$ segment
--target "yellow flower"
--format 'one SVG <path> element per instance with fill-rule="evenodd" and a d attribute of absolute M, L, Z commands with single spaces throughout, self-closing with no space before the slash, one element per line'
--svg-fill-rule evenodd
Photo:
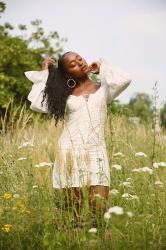
<path fill-rule="evenodd" d="M 4 224 L 4 226 L 2 228 L 3 231 L 7 232 L 11 231 L 12 225 L 10 224 Z"/>
<path fill-rule="evenodd" d="M 6 193 L 8 192 L 4 193 L 3 197 L 4 199 L 8 199 L 12 198 L 12 194 L 10 193 Z"/>

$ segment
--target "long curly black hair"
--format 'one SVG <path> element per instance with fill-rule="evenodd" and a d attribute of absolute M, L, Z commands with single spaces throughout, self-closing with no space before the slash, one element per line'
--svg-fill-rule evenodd
<path fill-rule="evenodd" d="M 68 87 L 66 77 L 65 79 L 66 70 L 64 64 L 64 58 L 67 53 L 73 53 L 72 51 L 68 51 L 59 57 L 58 61 L 57 66 L 56 66 L 52 64 L 48 66 L 49 73 L 45 88 L 44 91 L 42 103 L 42 105 L 46 97 L 46 104 L 48 108 L 49 113 L 52 115 L 55 120 L 55 126 L 57 126 L 58 121 L 61 120 L 65 120 L 66 102 L 68 97 L 72 92 L 72 88 Z"/>

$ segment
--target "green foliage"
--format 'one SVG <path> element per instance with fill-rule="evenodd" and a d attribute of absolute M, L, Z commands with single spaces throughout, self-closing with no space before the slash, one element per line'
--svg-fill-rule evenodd
<path fill-rule="evenodd" d="M 128 105 L 124 104 L 122 104 L 118 101 L 120 100 L 113 100 L 112 103 L 108 106 L 108 110 L 110 114 L 111 113 L 114 115 L 122 115 L 129 116 L 130 111 L 128 107 Z"/>
<path fill-rule="evenodd" d="M 151 120 L 152 116 L 152 101 L 149 95 L 144 93 L 137 93 L 135 96 L 130 99 L 128 106 L 130 110 L 130 115 L 135 116 L 136 116 L 140 117 L 142 121 L 147 121 Z"/>
<path fill-rule="evenodd" d="M 32 85 L 25 77 L 24 72 L 30 70 L 41 70 L 41 63 L 45 57 L 53 57 L 57 59 L 63 50 L 62 43 L 67 41 L 66 37 L 61 39 L 56 31 L 51 32 L 46 36 L 44 29 L 41 27 L 42 21 L 37 19 L 31 22 L 31 26 L 30 29 L 33 29 L 32 33 L 27 37 L 28 29 L 26 25 L 21 24 L 20 23 L 18 27 L 21 33 L 20 35 L 16 36 L 11 34 L 11 30 L 15 28 L 9 23 L 5 23 L 2 25 L 0 25 L 0 73 L 0 111 L 4 110 L 8 105 L 12 98 L 14 98 L 14 102 L 19 105 L 21 101 L 27 101 L 27 96 L 30 90 Z M 0 12 L 3 13 L 5 9 L 5 4 L 0 1 Z M 24 35 L 26 30 L 26 36 Z"/>
<path fill-rule="evenodd" d="M 160 114 L 161 120 L 161 124 L 165 129 L 166 127 L 166 102 L 163 107 L 161 109 Z"/>

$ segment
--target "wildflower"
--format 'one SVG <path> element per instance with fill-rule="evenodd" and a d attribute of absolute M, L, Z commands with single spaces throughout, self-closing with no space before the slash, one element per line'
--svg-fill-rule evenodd
<path fill-rule="evenodd" d="M 153 167 L 156 168 L 162 167 L 166 167 L 166 162 L 159 162 L 157 163 L 153 163 Z"/>
<path fill-rule="evenodd" d="M 166 167 L 166 162 L 160 162 L 159 165 L 159 167 Z"/>
<path fill-rule="evenodd" d="M 30 141 L 26 141 L 28 142 L 24 142 L 17 148 L 19 149 L 29 146 L 33 147 L 34 146 L 32 142 Z"/>
<path fill-rule="evenodd" d="M 122 185 L 127 187 L 131 187 L 131 183 L 128 181 L 124 181 L 126 182 L 122 182 L 120 185 L 121 187 Z"/>
<path fill-rule="evenodd" d="M 15 194 L 14 193 L 13 198 L 20 198 L 20 195 L 19 194 Z"/>
<path fill-rule="evenodd" d="M 138 200 L 139 199 L 137 195 L 132 195 L 128 193 L 124 193 L 122 196 L 122 198 L 124 198 L 128 200 L 129 199 L 134 200 L 132 199 L 137 199 Z"/>
<path fill-rule="evenodd" d="M 126 156 L 122 153 L 120 152 L 118 152 L 114 154 L 115 157 L 119 157 L 118 156 L 122 157 Z"/>
<path fill-rule="evenodd" d="M 126 181 L 131 181 L 132 179 L 131 178 L 127 178 Z"/>
<path fill-rule="evenodd" d="M 117 189 L 113 189 L 109 191 L 109 194 L 117 195 L 119 192 Z"/>
<path fill-rule="evenodd" d="M 138 157 L 146 157 L 148 156 L 144 153 L 142 152 L 139 152 L 135 153 L 135 156 Z"/>
<path fill-rule="evenodd" d="M 107 223 L 111 217 L 111 215 L 108 211 L 104 213 L 104 219 Z"/>
<path fill-rule="evenodd" d="M 125 213 L 129 216 L 128 217 L 132 218 L 134 216 L 133 212 L 129 211 L 128 211 Z"/>
<path fill-rule="evenodd" d="M 92 228 L 87 231 L 90 233 L 97 233 L 97 228 Z"/>
<path fill-rule="evenodd" d="M 122 168 L 122 166 L 117 164 L 113 164 L 115 165 L 111 166 L 117 170 L 121 170 Z"/>
<path fill-rule="evenodd" d="M 3 198 L 6 199 L 11 199 L 12 198 L 12 194 L 10 193 L 6 193 L 8 192 L 4 193 Z"/>
<path fill-rule="evenodd" d="M 113 206 L 115 207 L 112 207 L 108 209 L 108 213 L 115 213 L 117 215 L 122 215 L 123 213 L 123 208 L 118 206 Z"/>
<path fill-rule="evenodd" d="M 16 159 L 20 161 L 28 159 L 25 157 L 19 157 L 21 158 Z"/>
<path fill-rule="evenodd" d="M 157 181 L 156 180 L 155 185 L 161 186 L 159 187 L 163 187 L 164 183 L 163 185 L 163 182 L 159 181 Z"/>
<path fill-rule="evenodd" d="M 43 167 L 52 166 L 52 163 L 42 162 L 38 164 L 35 164 L 35 166 L 33 166 L 38 168 Z"/>
<path fill-rule="evenodd" d="M 154 171 L 150 168 L 148 167 L 144 167 L 142 168 L 136 168 L 131 171 L 134 172 L 148 172 L 150 174 L 154 173 L 152 172 Z"/>
<path fill-rule="evenodd" d="M 33 185 L 32 188 L 34 188 L 34 189 L 39 187 L 37 186 L 39 185 Z"/>
<path fill-rule="evenodd" d="M 4 224 L 2 228 L 3 231 L 7 232 L 11 231 L 12 225 L 10 224 Z"/>

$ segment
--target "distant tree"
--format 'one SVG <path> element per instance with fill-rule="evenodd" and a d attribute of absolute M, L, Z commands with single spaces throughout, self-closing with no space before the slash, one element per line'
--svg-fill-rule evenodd
<path fill-rule="evenodd" d="M 120 100 L 113 100 L 111 104 L 109 105 L 108 106 L 108 112 L 113 114 L 124 115 L 128 116 L 129 114 L 129 109 L 127 104 L 123 104 L 118 101 Z"/>
<path fill-rule="evenodd" d="M 130 115 L 135 116 L 136 116 L 140 117 L 142 121 L 146 121 L 151 120 L 153 112 L 153 108 L 152 105 L 153 103 L 151 98 L 148 94 L 144 93 L 136 93 L 130 100 L 128 106 L 130 110 Z"/>
<path fill-rule="evenodd" d="M 160 113 L 161 123 L 162 127 L 166 129 L 166 102 L 162 108 L 161 107 Z"/>

